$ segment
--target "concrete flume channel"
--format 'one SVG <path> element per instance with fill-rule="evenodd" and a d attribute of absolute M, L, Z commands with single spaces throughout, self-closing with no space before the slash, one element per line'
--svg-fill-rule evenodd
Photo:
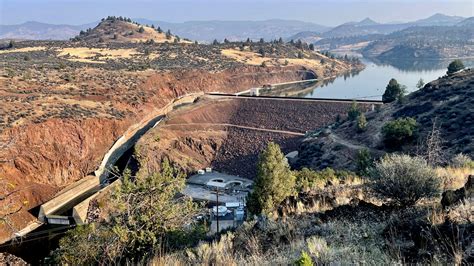
<path fill-rule="evenodd" d="M 87 176 L 65 188 L 52 199 L 39 207 L 38 220 L 30 224 L 15 234 L 10 241 L 0 244 L 0 252 L 6 252 L 17 255 L 32 264 L 43 263 L 47 263 L 47 261 L 39 261 L 49 255 L 50 251 L 57 248 L 60 237 L 66 232 L 77 224 L 83 224 L 86 219 L 89 202 L 102 192 L 112 187 L 116 178 L 109 178 L 111 170 L 117 166 L 119 171 L 123 171 L 126 165 L 130 163 L 134 145 L 148 130 L 157 126 L 169 112 L 180 106 L 193 103 L 198 98 L 204 95 L 204 93 L 192 93 L 175 99 L 162 108 L 150 114 L 140 122 L 130 127 L 113 145 L 105 155 L 100 165 L 93 175 Z M 51 224 L 51 222 L 56 223 L 60 224 Z"/>

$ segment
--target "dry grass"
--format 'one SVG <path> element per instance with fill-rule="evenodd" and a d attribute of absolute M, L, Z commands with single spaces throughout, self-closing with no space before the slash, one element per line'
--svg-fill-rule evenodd
<path fill-rule="evenodd" d="M 232 59 L 245 64 L 252 65 L 260 65 L 265 62 L 269 66 L 285 66 L 283 65 L 292 66 L 303 66 L 314 69 L 322 67 L 321 61 L 316 59 L 302 58 L 281 58 L 263 57 L 259 54 L 251 51 L 242 51 L 235 49 L 221 49 L 221 54 Z"/>
<path fill-rule="evenodd" d="M 83 62 L 102 63 L 105 63 L 105 60 L 110 59 L 119 59 L 121 58 L 128 59 L 142 54 L 133 49 L 117 49 L 99 48 L 77 47 L 72 48 L 63 48 L 58 50 L 59 52 L 58 56 L 63 57 L 68 56 L 72 57 L 67 60 Z"/>
<path fill-rule="evenodd" d="M 42 46 L 39 46 L 35 47 L 29 47 L 13 49 L 4 50 L 0 50 L 0 54 L 12 53 L 27 52 L 43 51 L 46 50 L 46 47 Z"/>
<path fill-rule="evenodd" d="M 469 175 L 474 175 L 474 169 L 469 167 L 456 168 L 454 167 L 439 167 L 435 169 L 437 175 L 442 179 L 442 190 L 453 190 L 458 189 L 464 186 L 466 182 Z"/>
<path fill-rule="evenodd" d="M 156 30 L 150 27 L 144 26 L 142 25 L 145 31 L 141 34 L 136 34 L 131 37 L 132 42 L 143 42 L 147 41 L 151 39 L 155 41 L 153 42 L 159 43 L 163 43 L 167 42 L 171 43 L 175 42 L 176 37 L 174 36 L 173 36 L 169 39 L 166 38 L 166 34 L 157 32 Z M 190 41 L 186 41 L 182 39 L 178 42 L 181 43 L 191 43 Z M 134 25 L 132 26 L 136 26 L 136 29 L 140 28 L 138 27 L 140 26 L 132 24 Z"/>

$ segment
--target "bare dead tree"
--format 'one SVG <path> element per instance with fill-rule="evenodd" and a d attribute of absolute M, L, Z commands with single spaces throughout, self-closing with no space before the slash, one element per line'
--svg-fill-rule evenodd
<path fill-rule="evenodd" d="M 433 123 L 431 131 L 427 134 L 426 138 L 419 143 L 417 149 L 417 154 L 425 159 L 430 165 L 434 166 L 443 164 L 446 162 L 446 158 L 443 146 L 444 141 L 442 139 L 440 127 L 435 120 Z"/>

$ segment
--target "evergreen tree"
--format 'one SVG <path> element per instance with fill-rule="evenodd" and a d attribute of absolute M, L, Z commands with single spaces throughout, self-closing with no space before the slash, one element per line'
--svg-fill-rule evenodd
<path fill-rule="evenodd" d="M 213 44 L 214 45 L 218 45 L 219 43 L 217 39 L 214 39 Z"/>
<path fill-rule="evenodd" d="M 259 43 L 264 43 L 265 42 L 263 38 L 260 38 Z"/>
<path fill-rule="evenodd" d="M 367 121 L 365 116 L 364 113 L 362 113 L 358 116 L 357 121 L 357 126 L 358 132 L 360 132 L 365 131 L 365 130 L 367 126 Z"/>
<path fill-rule="evenodd" d="M 248 197 L 248 207 L 251 214 L 269 214 L 276 209 L 283 200 L 295 193 L 295 184 L 296 178 L 294 174 L 290 169 L 288 162 L 278 145 L 272 142 L 270 142 L 265 150 L 260 155 L 258 165 L 257 175 L 254 186 L 254 190 Z"/>
<path fill-rule="evenodd" d="M 397 80 L 392 78 L 389 82 L 384 93 L 382 97 L 382 101 L 385 103 L 389 103 L 394 101 L 403 97 L 404 91 L 403 87 L 397 82 Z"/>
<path fill-rule="evenodd" d="M 456 59 L 449 64 L 447 74 L 450 75 L 459 71 L 465 68 L 465 67 L 462 61 L 458 59 Z"/>
<path fill-rule="evenodd" d="M 138 31 L 140 33 L 144 33 L 145 30 L 143 26 L 141 26 Z"/>
<path fill-rule="evenodd" d="M 423 88 L 425 83 L 424 82 L 424 81 L 421 77 L 417 83 L 416 87 L 419 89 Z"/>
<path fill-rule="evenodd" d="M 358 105 L 356 101 L 353 101 L 351 106 L 348 112 L 348 119 L 351 120 L 355 120 L 361 113 L 358 107 Z"/>
<path fill-rule="evenodd" d="M 197 210 L 196 206 L 190 198 L 181 194 L 185 184 L 185 176 L 178 172 L 166 160 L 162 162 L 161 172 L 143 177 L 137 176 L 133 181 L 128 171 L 123 177 L 122 182 L 113 192 L 110 201 L 110 220 L 81 227 L 72 230 L 59 242 L 59 249 L 55 251 L 55 256 L 60 264 L 83 265 L 98 264 L 102 265 L 119 264 L 121 259 L 143 257 L 153 250 L 166 248 L 176 243 L 171 243 L 170 236 L 176 232 L 186 233 L 185 226 L 191 222 Z"/>
<path fill-rule="evenodd" d="M 170 30 L 169 29 L 166 33 L 166 39 L 170 40 L 172 37 L 172 35 Z"/>
<path fill-rule="evenodd" d="M 316 50 L 315 49 L 314 44 L 311 43 L 309 46 L 309 49 L 312 51 Z"/>

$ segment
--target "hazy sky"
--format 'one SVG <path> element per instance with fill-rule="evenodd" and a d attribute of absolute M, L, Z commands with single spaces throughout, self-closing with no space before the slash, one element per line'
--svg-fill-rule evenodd
<path fill-rule="evenodd" d="M 108 15 L 120 15 L 135 18 L 145 18 L 173 22 L 180 22 L 192 20 L 260 20 L 276 18 L 302 20 L 332 26 L 345 22 L 359 20 L 368 17 L 380 22 L 409 21 L 427 17 L 435 13 L 441 13 L 466 17 L 474 16 L 474 0 L 367 0 L 363 1 L 357 0 L 227 0 L 139 0 L 131 1 L 113 0 L 0 0 L 0 24 L 16 24 L 31 20 L 57 24 L 82 24 L 96 21 Z"/>

